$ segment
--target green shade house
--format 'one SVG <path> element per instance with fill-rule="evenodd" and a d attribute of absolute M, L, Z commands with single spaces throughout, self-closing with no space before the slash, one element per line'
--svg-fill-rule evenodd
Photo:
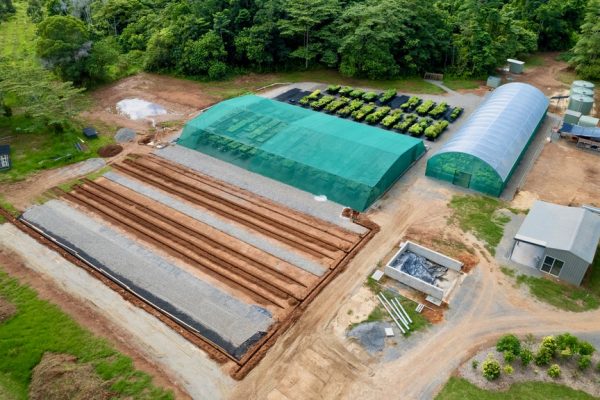
<path fill-rule="evenodd" d="M 217 104 L 187 123 L 178 144 L 317 195 L 324 195 L 330 200 L 363 212 L 388 189 L 426 151 L 423 142 L 417 139 L 292 105 L 252 95 L 247 95 L 222 102 Z"/>
<path fill-rule="evenodd" d="M 426 175 L 494 196 L 500 196 L 543 121 L 545 117 L 549 102 L 542 92 L 530 85 L 521 83 L 510 83 L 501 86 L 489 95 L 482 105 L 476 110 L 449 141 L 433 156 L 427 162 Z"/>

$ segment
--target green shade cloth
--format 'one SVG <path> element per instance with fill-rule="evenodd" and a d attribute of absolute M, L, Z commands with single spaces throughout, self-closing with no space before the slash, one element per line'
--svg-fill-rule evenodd
<path fill-rule="evenodd" d="M 247 95 L 219 103 L 187 123 L 179 140 L 179 144 L 317 195 L 325 195 L 330 200 L 363 212 L 388 189 L 425 151 L 423 141 L 406 136 L 273 100 L 251 95 Z"/>

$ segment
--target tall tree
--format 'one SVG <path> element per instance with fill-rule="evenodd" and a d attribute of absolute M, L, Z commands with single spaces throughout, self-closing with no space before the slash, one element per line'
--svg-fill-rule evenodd
<path fill-rule="evenodd" d="M 573 50 L 573 56 L 570 61 L 575 68 L 578 74 L 587 79 L 600 80 L 600 0 L 589 0 L 589 1 L 583 25 L 581 27 L 581 33 L 577 42 Z"/>
<path fill-rule="evenodd" d="M 312 35 L 314 30 L 321 27 L 332 19 L 340 10 L 339 0 L 288 0 L 285 4 L 285 9 L 288 15 L 287 18 L 280 20 L 279 25 L 283 36 L 294 38 L 302 36 L 302 46 L 290 54 L 294 57 L 300 57 L 305 59 L 305 68 L 308 68 L 310 61 L 319 55 L 320 43 L 312 43 Z"/>

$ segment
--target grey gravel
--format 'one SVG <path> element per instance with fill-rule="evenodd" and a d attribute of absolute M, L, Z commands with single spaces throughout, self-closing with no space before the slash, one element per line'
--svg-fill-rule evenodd
<path fill-rule="evenodd" d="M 326 268 L 270 241 L 261 236 L 241 227 L 237 226 L 200 209 L 187 204 L 148 185 L 130 179 L 118 173 L 110 171 L 103 176 L 110 180 L 189 216 L 194 219 L 204 223 L 255 247 L 273 255 L 317 276 L 321 276 L 326 272 Z"/>
<path fill-rule="evenodd" d="M 353 223 L 348 219 L 340 217 L 344 207 L 331 201 L 316 201 L 314 195 L 277 181 L 252 172 L 209 156 L 198 151 L 175 145 L 154 151 L 156 155 L 164 158 L 220 180 L 227 182 L 301 212 L 337 225 L 353 232 L 361 234 L 366 233 L 366 228 Z"/>
<path fill-rule="evenodd" d="M 127 128 L 122 128 L 118 130 L 114 136 L 115 141 L 118 143 L 122 143 L 129 142 L 133 141 L 136 137 L 136 133 L 134 130 Z"/>
<path fill-rule="evenodd" d="M 265 309 L 255 305 L 246 304 L 168 261 L 108 226 L 88 216 L 59 200 L 51 200 L 43 205 L 35 206 L 24 212 L 24 219 L 45 230 L 94 260 L 115 276 L 140 289 L 159 301 L 170 305 L 203 327 L 217 334 L 219 337 L 208 337 L 233 353 L 239 348 L 267 330 L 273 321 L 271 314 Z"/>
<path fill-rule="evenodd" d="M 347 335 L 348 337 L 357 339 L 367 352 L 374 354 L 383 351 L 385 344 L 385 328 L 390 325 L 383 322 L 369 322 L 358 325 L 350 330 Z"/>

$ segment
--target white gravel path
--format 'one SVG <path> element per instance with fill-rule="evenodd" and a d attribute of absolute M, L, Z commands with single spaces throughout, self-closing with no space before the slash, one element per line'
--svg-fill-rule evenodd
<path fill-rule="evenodd" d="M 222 399 L 227 397 L 234 384 L 233 380 L 220 369 L 219 365 L 210 359 L 206 354 L 156 318 L 130 303 L 82 269 L 65 260 L 58 254 L 43 246 L 11 224 L 0 224 L 0 245 L 20 255 L 23 259 L 26 267 L 47 278 L 64 291 L 81 300 L 132 337 L 130 344 L 138 349 L 144 355 L 163 368 L 169 376 L 195 399 Z"/>

